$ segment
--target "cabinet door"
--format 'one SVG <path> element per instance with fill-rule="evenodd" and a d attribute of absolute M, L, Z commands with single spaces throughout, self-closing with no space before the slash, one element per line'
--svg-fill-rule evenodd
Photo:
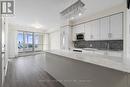
<path fill-rule="evenodd" d="M 73 27 L 74 30 L 76 34 L 80 33 L 84 33 L 84 24 L 79 24 L 81 25 L 77 25 Z"/>
<path fill-rule="evenodd" d="M 91 36 L 92 40 L 99 40 L 100 38 L 100 26 L 99 22 L 100 24 L 99 20 L 94 20 L 96 21 L 92 21 L 92 26 L 91 24 L 92 28 L 91 35 L 93 36 Z"/>
<path fill-rule="evenodd" d="M 103 40 L 109 40 L 108 33 L 109 35 L 109 24 L 110 26 L 109 21 L 109 17 L 105 17 L 105 18 L 100 19 L 100 39 Z"/>
<path fill-rule="evenodd" d="M 91 40 L 92 36 L 91 38 L 92 25 L 92 22 L 89 22 L 85 24 L 85 40 Z"/>
<path fill-rule="evenodd" d="M 110 39 L 114 40 L 115 39 L 122 39 L 123 37 L 123 13 L 119 13 L 121 14 L 118 14 L 110 16 Z"/>
<path fill-rule="evenodd" d="M 123 57 L 123 52 L 110 51 L 107 52 L 108 56 L 117 57 Z"/>
<path fill-rule="evenodd" d="M 76 39 L 76 34 L 83 33 L 85 33 L 84 26 L 84 24 L 79 24 L 81 25 L 74 26 L 72 29 L 72 36 L 74 38 L 72 38 L 74 42 Z"/>

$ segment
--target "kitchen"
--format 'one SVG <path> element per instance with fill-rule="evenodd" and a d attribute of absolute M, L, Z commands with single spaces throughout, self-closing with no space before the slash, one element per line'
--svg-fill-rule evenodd
<path fill-rule="evenodd" d="M 120 5 L 103 11 L 96 14 L 88 18 L 75 19 L 75 21 L 69 21 L 63 22 L 63 26 L 61 27 L 60 34 L 60 44 L 61 50 L 52 50 L 46 51 L 46 62 L 45 67 L 48 72 L 62 83 L 66 87 L 129 87 L 129 72 L 130 68 L 129 61 L 126 56 L 126 33 L 127 35 L 126 28 L 126 10 L 123 5 Z"/>

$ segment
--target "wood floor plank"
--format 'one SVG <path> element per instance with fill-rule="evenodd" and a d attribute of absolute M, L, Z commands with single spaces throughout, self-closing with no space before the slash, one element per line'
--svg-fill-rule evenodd
<path fill-rule="evenodd" d="M 16 59 L 11 60 L 9 61 L 7 73 L 3 87 L 64 87 L 61 83 L 57 82 L 50 74 L 45 71 L 44 70 L 44 56 L 41 54 L 37 55 L 35 55 L 31 56 L 23 57 Z"/>

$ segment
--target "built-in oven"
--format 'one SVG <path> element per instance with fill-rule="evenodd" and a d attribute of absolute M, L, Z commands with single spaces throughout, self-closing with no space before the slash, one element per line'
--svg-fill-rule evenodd
<path fill-rule="evenodd" d="M 79 40 L 84 40 L 84 34 L 82 33 L 78 33 L 80 34 L 76 34 L 76 39 Z"/>

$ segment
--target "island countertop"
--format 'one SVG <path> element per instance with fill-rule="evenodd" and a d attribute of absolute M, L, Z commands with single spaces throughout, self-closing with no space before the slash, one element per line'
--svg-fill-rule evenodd
<path fill-rule="evenodd" d="M 108 68 L 109 68 L 123 72 L 130 73 L 130 62 L 129 60 L 125 60 L 129 58 L 124 58 L 112 57 L 103 55 L 91 54 L 76 52 L 65 50 L 47 50 L 49 51 L 45 51 L 45 52 L 61 56 L 72 59 L 84 62 L 93 64 Z"/>

